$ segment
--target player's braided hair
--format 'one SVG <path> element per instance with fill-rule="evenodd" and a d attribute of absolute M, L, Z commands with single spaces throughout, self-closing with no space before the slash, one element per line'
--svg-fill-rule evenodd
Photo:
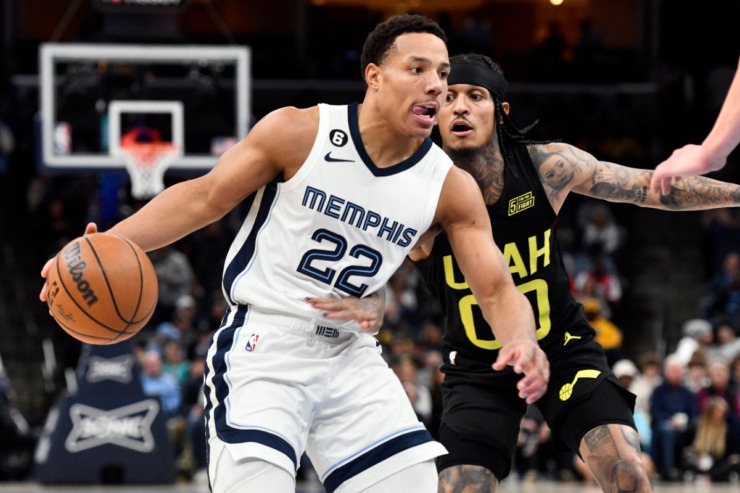
<path fill-rule="evenodd" d="M 380 65 L 394 44 L 398 36 L 409 33 L 428 33 L 436 36 L 446 43 L 447 39 L 445 32 L 436 22 L 422 15 L 406 14 L 395 16 L 379 24 L 375 28 L 368 36 L 364 44 L 361 56 L 361 72 L 363 78 L 367 66 L 371 63 Z"/>
<path fill-rule="evenodd" d="M 490 57 L 480 54 L 464 54 L 451 57 L 450 61 L 452 66 L 449 84 L 462 83 L 474 85 L 481 85 L 480 81 L 457 77 L 455 73 L 455 66 L 472 65 L 482 67 L 493 77 L 486 79 L 486 85 L 482 86 L 487 88 L 494 102 L 496 120 L 496 131 L 500 149 L 505 158 L 509 158 L 509 151 L 513 145 L 519 144 L 521 145 L 542 143 L 544 142 L 529 139 L 526 134 L 536 125 L 538 120 L 521 129 L 515 125 L 503 108 L 504 98 L 507 84 L 502 69 Z"/>

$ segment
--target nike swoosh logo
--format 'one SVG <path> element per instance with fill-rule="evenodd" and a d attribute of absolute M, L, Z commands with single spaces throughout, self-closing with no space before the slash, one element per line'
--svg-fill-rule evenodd
<path fill-rule="evenodd" d="M 325 156 L 325 161 L 330 162 L 354 162 L 354 160 L 348 159 L 343 159 L 331 157 L 331 152 L 328 152 Z"/>

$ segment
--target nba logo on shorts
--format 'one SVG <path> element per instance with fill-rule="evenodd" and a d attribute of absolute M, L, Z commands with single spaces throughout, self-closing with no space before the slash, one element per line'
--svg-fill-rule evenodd
<path fill-rule="evenodd" d="M 248 341 L 245 348 L 248 352 L 252 352 L 256 349 L 256 345 L 259 338 L 259 334 L 251 334 L 248 339 Z"/>

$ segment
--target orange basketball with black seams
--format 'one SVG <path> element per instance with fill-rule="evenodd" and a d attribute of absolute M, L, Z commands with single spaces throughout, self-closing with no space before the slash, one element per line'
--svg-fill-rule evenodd
<path fill-rule="evenodd" d="M 140 331 L 150 319 L 156 306 L 158 297 L 158 284 L 155 270 L 147 254 L 137 245 L 122 237 L 107 233 L 95 233 L 82 236 L 68 243 L 57 255 L 51 265 L 47 276 L 48 294 L 47 302 L 52 316 L 65 331 L 82 342 L 97 345 L 113 344 L 128 339 Z"/>

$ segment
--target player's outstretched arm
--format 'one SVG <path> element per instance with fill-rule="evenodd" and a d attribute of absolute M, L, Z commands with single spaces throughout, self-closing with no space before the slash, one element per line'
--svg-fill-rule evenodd
<path fill-rule="evenodd" d="M 280 174 L 287 180 L 298 170 L 308 154 L 313 143 L 318 125 L 318 107 L 303 110 L 287 107 L 272 112 L 257 123 L 246 137 L 221 156 L 213 169 L 203 176 L 176 184 L 167 188 L 134 214 L 112 227 L 108 232 L 129 239 L 146 251 L 150 251 L 171 243 L 221 218 L 249 195 L 268 183 Z M 48 271 L 48 263 L 42 270 L 42 278 Z M 46 293 L 43 287 L 40 298 L 45 301 Z"/>
<path fill-rule="evenodd" d="M 671 183 L 683 176 L 699 175 L 718 170 L 724 167 L 727 157 L 740 142 L 740 66 L 738 66 L 732 83 L 714 126 L 701 145 L 690 144 L 674 151 L 671 156 L 656 167 L 651 183 L 651 190 L 655 193 L 669 194 L 671 190 Z"/>
<path fill-rule="evenodd" d="M 537 401 L 545 392 L 549 378 L 549 363 L 536 338 L 536 329 L 532 308 L 525 296 L 520 293 L 515 285 L 503 256 L 493 240 L 488 214 L 479 188 L 471 176 L 457 168 L 452 168 L 448 174 L 440 199 L 437 211 L 437 219 L 447 233 L 456 259 L 497 340 L 503 345 L 493 366 L 493 370 L 503 370 L 507 365 L 523 375 L 517 386 L 520 396 L 530 403 Z"/>
<path fill-rule="evenodd" d="M 134 241 L 146 251 L 153 250 L 176 241 L 190 233 L 220 219 L 248 196 L 284 172 L 288 162 L 302 163 L 310 148 L 304 149 L 305 141 L 315 137 L 315 129 L 311 129 L 303 112 L 294 108 L 282 108 L 267 115 L 254 126 L 247 136 L 224 153 L 213 168 L 205 175 L 170 186 L 150 201 L 136 213 L 116 225 L 108 231 Z M 292 160 L 291 151 L 299 146 L 303 155 Z"/>
<path fill-rule="evenodd" d="M 529 152 L 553 207 L 557 213 L 569 191 L 612 202 L 629 203 L 640 206 L 668 210 L 699 210 L 728 207 L 740 206 L 740 186 L 700 176 L 687 177 L 672 186 L 668 194 L 664 195 L 651 191 L 650 184 L 653 171 L 628 167 L 604 161 L 600 161 L 590 154 L 573 146 L 562 143 L 545 144 L 529 146 Z"/>

